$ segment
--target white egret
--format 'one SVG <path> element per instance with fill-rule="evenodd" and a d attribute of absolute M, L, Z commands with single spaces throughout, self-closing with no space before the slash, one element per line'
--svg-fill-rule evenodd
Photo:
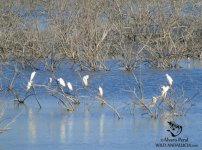
<path fill-rule="evenodd" d="M 37 72 L 33 71 L 30 76 L 30 79 L 27 84 L 26 90 L 27 90 L 28 92 L 31 87 L 32 86 L 34 77 L 36 73 Z"/>
<path fill-rule="evenodd" d="M 71 83 L 69 82 L 67 82 L 67 86 L 69 90 L 69 91 L 73 91 L 73 88 Z"/>
<path fill-rule="evenodd" d="M 167 93 L 170 88 L 169 86 L 162 86 L 161 89 L 161 96 L 165 98 L 167 94 Z"/>
<path fill-rule="evenodd" d="M 101 86 L 99 86 L 98 89 L 98 95 L 101 97 L 103 97 L 103 90 Z"/>
<path fill-rule="evenodd" d="M 167 81 L 170 87 L 171 85 L 172 87 L 173 80 L 171 76 L 167 74 L 165 74 Z"/>
<path fill-rule="evenodd" d="M 156 97 L 152 97 L 151 103 L 150 103 L 149 107 L 154 107 L 158 99 Z"/>
<path fill-rule="evenodd" d="M 61 86 L 65 87 L 66 86 L 65 82 L 62 78 L 58 78 L 57 80 Z"/>
<path fill-rule="evenodd" d="M 83 75 L 83 80 L 82 78 L 84 86 L 86 86 L 87 88 L 88 84 L 89 75 L 85 75 L 84 77 Z"/>
<path fill-rule="evenodd" d="M 31 74 L 29 82 L 30 81 L 32 81 L 36 73 L 34 70 Z"/>

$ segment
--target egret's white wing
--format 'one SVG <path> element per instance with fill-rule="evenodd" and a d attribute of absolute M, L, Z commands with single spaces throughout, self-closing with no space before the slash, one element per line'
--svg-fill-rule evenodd
<path fill-rule="evenodd" d="M 98 95 L 101 97 L 103 97 L 103 90 L 101 86 L 99 86 L 98 91 Z"/>
<path fill-rule="evenodd" d="M 71 83 L 69 82 L 67 82 L 67 86 L 69 90 L 69 91 L 73 91 L 73 88 Z"/>
<path fill-rule="evenodd" d="M 161 89 L 161 96 L 166 97 L 167 93 L 170 88 L 169 86 L 162 86 Z"/>
<path fill-rule="evenodd" d="M 170 75 L 166 74 L 167 81 L 170 86 L 172 85 L 173 81 L 172 77 Z"/>
<path fill-rule="evenodd" d="M 65 86 L 65 81 L 61 78 L 57 79 L 57 80 L 61 86 L 65 87 L 66 85 Z"/>
<path fill-rule="evenodd" d="M 36 73 L 35 71 L 31 73 L 30 80 L 28 81 L 32 81 Z"/>
<path fill-rule="evenodd" d="M 85 75 L 83 78 L 83 82 L 85 86 L 88 86 L 88 83 L 89 75 Z"/>

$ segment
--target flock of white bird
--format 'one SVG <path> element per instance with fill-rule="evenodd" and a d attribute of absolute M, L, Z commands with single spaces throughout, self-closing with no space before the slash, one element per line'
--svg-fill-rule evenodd
<path fill-rule="evenodd" d="M 63 78 L 58 78 L 57 81 L 61 87 L 67 87 L 69 91 L 69 92 L 73 91 L 73 87 L 71 83 L 72 82 L 65 82 Z M 33 80 L 36 74 L 35 70 L 34 72 L 31 73 L 30 79 L 27 84 L 26 90 L 29 91 L 30 89 L 33 85 Z M 82 79 L 84 87 L 87 87 L 88 85 L 88 83 L 89 75 L 84 75 Z M 103 90 L 101 86 L 99 86 L 98 89 L 98 96 L 103 97 Z M 48 85 L 50 86 L 53 80 L 50 76 Z"/>
<path fill-rule="evenodd" d="M 171 76 L 167 74 L 165 74 L 167 81 L 168 85 L 165 85 L 161 86 L 161 93 L 160 97 L 162 98 L 166 98 L 168 90 L 169 91 L 170 90 L 173 83 L 173 80 Z M 152 101 L 150 107 L 154 107 L 159 97 L 157 96 L 153 97 L 152 96 Z"/>
<path fill-rule="evenodd" d="M 173 83 L 173 80 L 171 76 L 167 74 L 165 74 L 167 81 L 168 85 L 165 85 L 161 86 L 161 97 L 166 98 L 167 92 L 170 90 Z M 61 87 L 67 87 L 69 91 L 69 92 L 73 91 L 73 87 L 71 83 L 72 82 L 65 82 L 63 78 L 58 78 L 57 81 Z M 34 72 L 32 72 L 29 80 L 27 84 L 26 90 L 29 91 L 30 89 L 33 85 L 33 80 L 36 74 L 35 70 Z M 88 83 L 89 75 L 84 75 L 82 79 L 84 87 L 87 87 L 88 85 Z M 98 89 L 98 95 L 99 97 L 103 97 L 103 90 L 101 86 L 99 86 Z M 157 97 L 153 97 L 152 100 L 152 104 L 155 105 L 158 99 Z M 49 86 L 50 86 L 53 80 L 50 76 L 49 81 Z"/>

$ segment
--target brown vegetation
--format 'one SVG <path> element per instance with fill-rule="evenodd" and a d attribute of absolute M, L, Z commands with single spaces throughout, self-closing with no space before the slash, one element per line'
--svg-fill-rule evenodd
<path fill-rule="evenodd" d="M 137 86 L 138 87 L 135 87 L 133 92 L 135 97 L 133 102 L 132 103 L 133 106 L 137 107 L 141 107 L 150 117 L 157 118 L 159 117 L 164 118 L 172 118 L 175 116 L 185 116 L 190 109 L 194 104 L 193 105 L 192 100 L 200 93 L 196 93 L 194 96 L 190 97 L 185 95 L 183 90 L 179 89 L 173 89 L 172 84 L 170 86 L 169 84 L 165 82 L 165 84 L 160 87 L 160 92 L 148 100 L 146 100 L 144 93 L 143 87 L 141 79 L 137 79 L 137 77 L 133 74 L 134 75 L 134 79 Z M 166 92 L 164 91 L 163 86 L 167 86 L 168 88 L 168 90 Z"/>
<path fill-rule="evenodd" d="M 37 68 L 36 62 L 41 61 L 45 64 L 46 68 L 52 71 L 62 60 L 69 60 L 80 65 L 81 69 L 94 70 L 109 69 L 106 65 L 105 60 L 114 57 L 118 58 L 121 66 L 128 70 L 132 70 L 138 63 L 145 62 L 149 63 L 152 67 L 165 68 L 170 68 L 177 67 L 179 60 L 185 57 L 202 58 L 201 49 L 202 28 L 201 12 L 201 2 L 184 0 L 174 1 L 167 1 L 145 0 L 141 1 L 123 0 L 104 1 L 90 0 L 77 0 L 73 1 L 69 0 L 49 1 L 6 1 L 4 0 L 0 2 L 0 55 L 1 61 L 7 62 L 14 61 L 20 64 L 24 67 L 28 67 Z M 186 11 L 185 6 L 190 8 Z"/>

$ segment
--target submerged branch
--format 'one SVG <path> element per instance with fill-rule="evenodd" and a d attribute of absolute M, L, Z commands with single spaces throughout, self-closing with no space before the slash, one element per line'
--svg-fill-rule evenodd
<path fill-rule="evenodd" d="M 118 109 L 116 109 L 103 98 L 99 97 L 96 97 L 96 99 L 98 99 L 101 103 L 102 104 L 106 104 L 117 116 L 119 120 L 121 117 L 118 111 L 116 110 Z"/>

